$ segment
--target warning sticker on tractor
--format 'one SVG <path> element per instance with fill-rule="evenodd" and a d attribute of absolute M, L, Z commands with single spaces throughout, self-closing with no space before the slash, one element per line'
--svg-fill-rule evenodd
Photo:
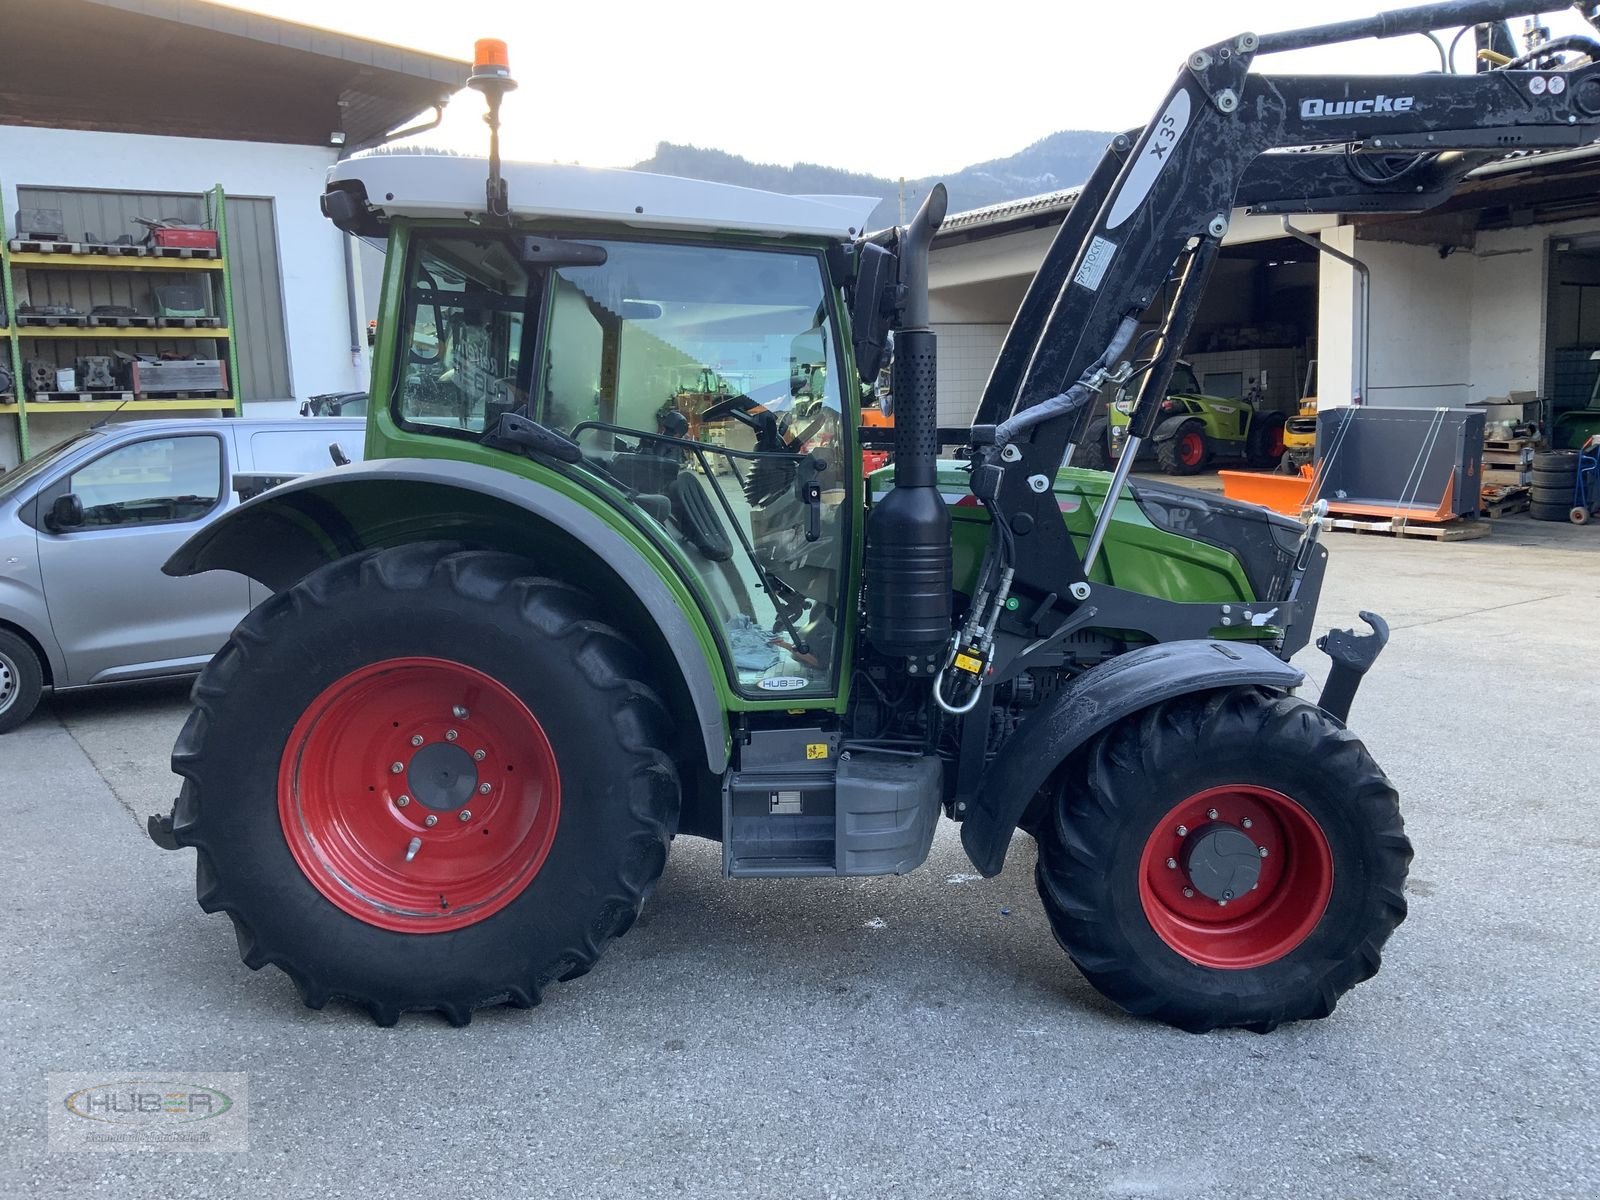
<path fill-rule="evenodd" d="M 806 745 L 806 758 L 809 760 L 820 760 L 828 758 L 828 743 L 810 743 Z"/>
<path fill-rule="evenodd" d="M 1084 255 L 1083 260 L 1074 277 L 1075 283 L 1091 291 L 1097 290 L 1110 264 L 1117 249 L 1117 245 L 1098 235 L 1093 237 Z"/>

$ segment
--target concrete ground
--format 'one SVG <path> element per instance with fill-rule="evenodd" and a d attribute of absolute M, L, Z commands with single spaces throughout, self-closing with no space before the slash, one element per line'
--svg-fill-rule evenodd
<path fill-rule="evenodd" d="M 1349 624 L 1360 606 L 1388 616 L 1394 640 L 1358 700 L 1352 721 L 1397 783 L 1417 855 L 1410 882 L 1411 916 L 1389 944 L 1382 973 L 1347 996 L 1331 1019 L 1276 1031 L 1192 1036 L 1129 1019 L 1096 996 L 1053 943 L 1032 889 L 1033 844 L 1021 837 L 1002 877 L 978 880 L 946 826 L 927 865 L 909 877 L 852 881 L 724 882 L 713 844 L 682 839 L 643 921 L 584 979 L 553 988 L 540 1009 L 483 1011 L 466 1030 L 414 1015 L 386 1031 L 346 1006 L 311 1013 L 279 972 L 250 973 L 238 961 L 226 917 L 203 915 L 193 902 L 193 853 L 161 853 L 143 837 L 144 817 L 170 804 L 166 756 L 186 709 L 181 685 L 59 697 L 0 745 L 0 906 L 0 1056 L 11 1084 L 0 1090 L 0 1196 L 280 1196 L 1185 1197 L 1592 1197 L 1600 1193 L 1600 1061 L 1594 1005 L 1600 986 L 1595 739 L 1600 649 L 1600 532 L 1517 518 L 1483 541 L 1440 544 L 1336 533 L 1322 622 Z M 205 1071 L 248 1072 L 251 1149 L 245 1154 L 59 1153 L 47 1149 L 45 1072 L 147 1078 Z M 1324 663 L 1313 649 L 1303 663 L 1320 680 Z"/>

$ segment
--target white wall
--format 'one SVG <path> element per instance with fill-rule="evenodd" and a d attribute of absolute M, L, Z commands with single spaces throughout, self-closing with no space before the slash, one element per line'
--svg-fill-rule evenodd
<path fill-rule="evenodd" d="M 1324 239 L 1364 261 L 1373 273 L 1371 403 L 1403 406 L 1460 406 L 1519 391 L 1542 392 L 1547 320 L 1547 253 L 1550 240 L 1600 232 L 1600 221 L 1590 220 L 1482 232 L 1471 251 L 1459 250 L 1441 260 L 1436 248 L 1356 239 L 1353 226 L 1324 232 Z M 1321 275 L 1319 391 L 1323 406 L 1345 402 L 1354 391 L 1358 329 L 1355 271 L 1327 258 Z"/>
<path fill-rule="evenodd" d="M 368 375 L 365 347 L 351 355 L 342 235 L 319 211 L 326 169 L 337 159 L 333 147 L 309 147 L 0 125 L 0 199 L 9 223 L 17 208 L 17 186 L 199 193 L 221 182 L 228 194 L 272 198 L 276 217 L 289 356 L 294 400 L 321 392 L 365 389 Z M 249 405 L 254 416 L 294 411 L 288 396 Z"/>

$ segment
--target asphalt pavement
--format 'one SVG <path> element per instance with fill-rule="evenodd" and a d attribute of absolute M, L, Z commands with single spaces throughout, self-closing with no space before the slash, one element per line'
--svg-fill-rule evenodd
<path fill-rule="evenodd" d="M 57 697 L 0 745 L 0 1064 L 0 1197 L 742 1196 L 747 1197 L 1593 1197 L 1600 1194 L 1600 963 L 1596 741 L 1600 652 L 1600 532 L 1508 518 L 1490 539 L 1446 545 L 1337 534 L 1320 621 L 1349 625 L 1360 607 L 1388 617 L 1394 639 L 1357 700 L 1352 723 L 1396 782 L 1417 855 L 1409 885 L 1411 914 L 1389 945 L 1380 975 L 1347 995 L 1331 1019 L 1258 1034 L 1191 1035 L 1129 1019 L 1093 993 L 1052 940 L 1032 888 L 1033 844 L 1021 836 L 1001 877 L 978 879 L 946 824 L 926 865 L 909 877 L 840 881 L 723 881 L 714 844 L 681 838 L 643 919 L 585 978 L 552 988 L 538 1009 L 480 1011 L 464 1030 L 415 1014 L 384 1030 L 345 1004 L 307 1011 L 285 976 L 240 964 L 227 919 L 194 905 L 192 852 L 162 853 L 143 836 L 144 817 L 167 809 L 175 789 L 166 758 L 187 708 L 182 684 Z M 248 1152 L 52 1151 L 46 1137 L 50 1073 L 147 1079 L 230 1071 L 248 1075 Z M 1309 649 L 1302 663 L 1320 680 L 1325 660 Z"/>

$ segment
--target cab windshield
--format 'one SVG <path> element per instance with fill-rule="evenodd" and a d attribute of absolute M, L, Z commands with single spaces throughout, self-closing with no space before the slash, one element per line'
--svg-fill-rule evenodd
<path fill-rule="evenodd" d="M 822 257 L 810 251 L 585 238 L 536 254 L 520 253 L 515 236 L 438 236 L 418 239 L 409 258 L 403 365 L 396 385 L 395 413 L 403 426 L 453 436 L 492 436 L 503 413 L 515 412 L 574 439 L 585 453 L 578 472 L 625 492 L 632 513 L 689 559 L 710 602 L 737 684 L 751 694 L 827 694 L 835 686 L 849 521 L 848 443 Z M 546 265 L 563 253 L 583 263 Z"/>

